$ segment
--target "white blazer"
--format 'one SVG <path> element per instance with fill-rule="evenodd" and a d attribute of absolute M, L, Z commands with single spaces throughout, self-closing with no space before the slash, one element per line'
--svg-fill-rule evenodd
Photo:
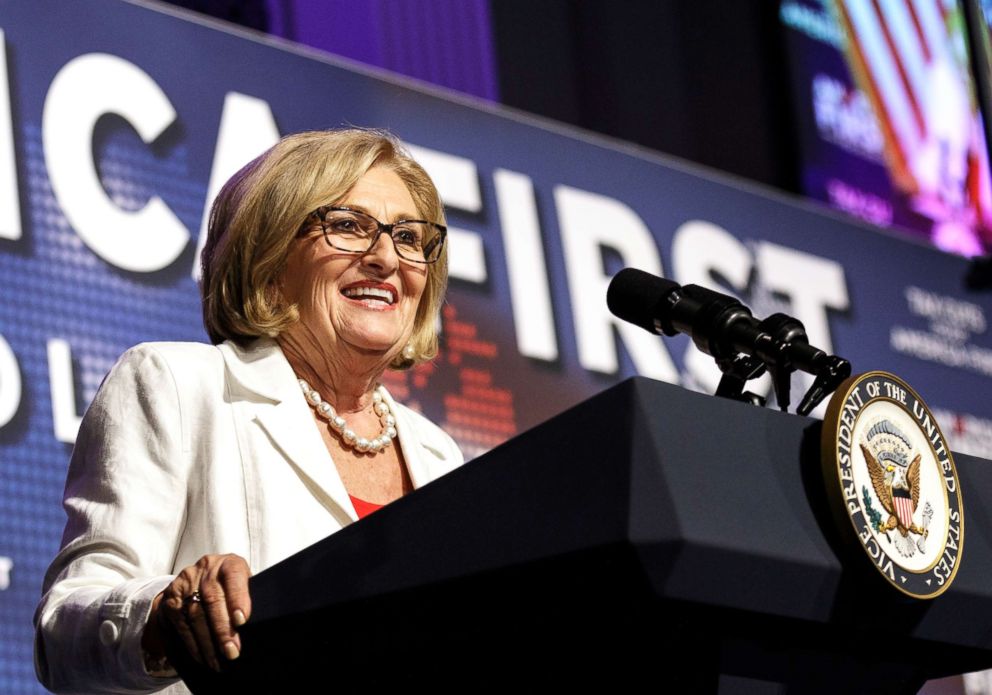
<path fill-rule="evenodd" d="M 261 339 L 244 349 L 230 342 L 217 346 L 192 343 L 148 343 L 131 349 L 116 363 L 84 417 L 70 463 L 64 500 L 68 518 L 61 549 L 45 576 L 42 600 L 36 612 L 36 669 L 43 684 L 57 692 L 148 692 L 187 693 L 181 682 L 150 677 L 145 670 L 139 641 L 153 600 L 179 570 L 209 553 L 236 553 L 246 558 L 252 571 L 259 572 L 358 519 L 287 360 L 274 340 Z M 458 467 L 464 458 L 452 439 L 431 422 L 385 395 L 397 422 L 398 440 L 415 489 Z"/>

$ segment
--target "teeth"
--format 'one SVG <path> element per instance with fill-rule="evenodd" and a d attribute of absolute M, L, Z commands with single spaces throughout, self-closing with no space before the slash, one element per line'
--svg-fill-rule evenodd
<path fill-rule="evenodd" d="M 346 297 L 353 298 L 365 298 L 363 297 L 375 298 L 383 300 L 390 304 L 395 303 L 395 297 L 391 291 L 379 288 L 369 287 L 352 287 L 343 289 L 343 293 Z"/>

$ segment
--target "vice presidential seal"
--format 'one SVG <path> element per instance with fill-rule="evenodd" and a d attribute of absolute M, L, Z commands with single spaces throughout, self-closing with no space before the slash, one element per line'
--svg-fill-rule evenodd
<path fill-rule="evenodd" d="M 960 565 L 964 534 L 964 524 L 960 486 L 953 459 L 934 417 L 920 397 L 899 378 L 884 372 L 872 372 L 847 379 L 831 398 L 824 423 L 822 444 L 825 478 L 833 510 L 848 538 L 850 529 L 876 569 L 899 591 L 922 600 L 941 595 L 952 582 Z"/>

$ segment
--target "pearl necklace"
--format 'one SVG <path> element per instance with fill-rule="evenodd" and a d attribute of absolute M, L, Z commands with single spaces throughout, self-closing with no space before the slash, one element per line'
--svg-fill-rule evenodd
<path fill-rule="evenodd" d="M 337 413 L 331 404 L 323 400 L 321 394 L 310 386 L 305 380 L 298 378 L 298 383 L 308 403 L 313 406 L 318 415 L 328 422 L 335 431 L 339 433 L 343 444 L 360 452 L 369 452 L 376 453 L 389 446 L 397 435 L 395 419 L 390 410 L 389 406 L 383 396 L 383 389 L 382 385 L 377 385 L 372 393 L 374 411 L 380 417 L 381 427 L 379 435 L 371 439 L 360 437 L 347 424 L 344 418 Z"/>

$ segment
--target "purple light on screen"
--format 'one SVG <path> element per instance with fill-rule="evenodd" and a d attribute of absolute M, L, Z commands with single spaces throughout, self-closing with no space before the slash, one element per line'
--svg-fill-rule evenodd
<path fill-rule="evenodd" d="M 309 46 L 492 101 L 499 99 L 492 29 L 487 0 L 364 0 L 268 0 L 270 32 Z"/>

